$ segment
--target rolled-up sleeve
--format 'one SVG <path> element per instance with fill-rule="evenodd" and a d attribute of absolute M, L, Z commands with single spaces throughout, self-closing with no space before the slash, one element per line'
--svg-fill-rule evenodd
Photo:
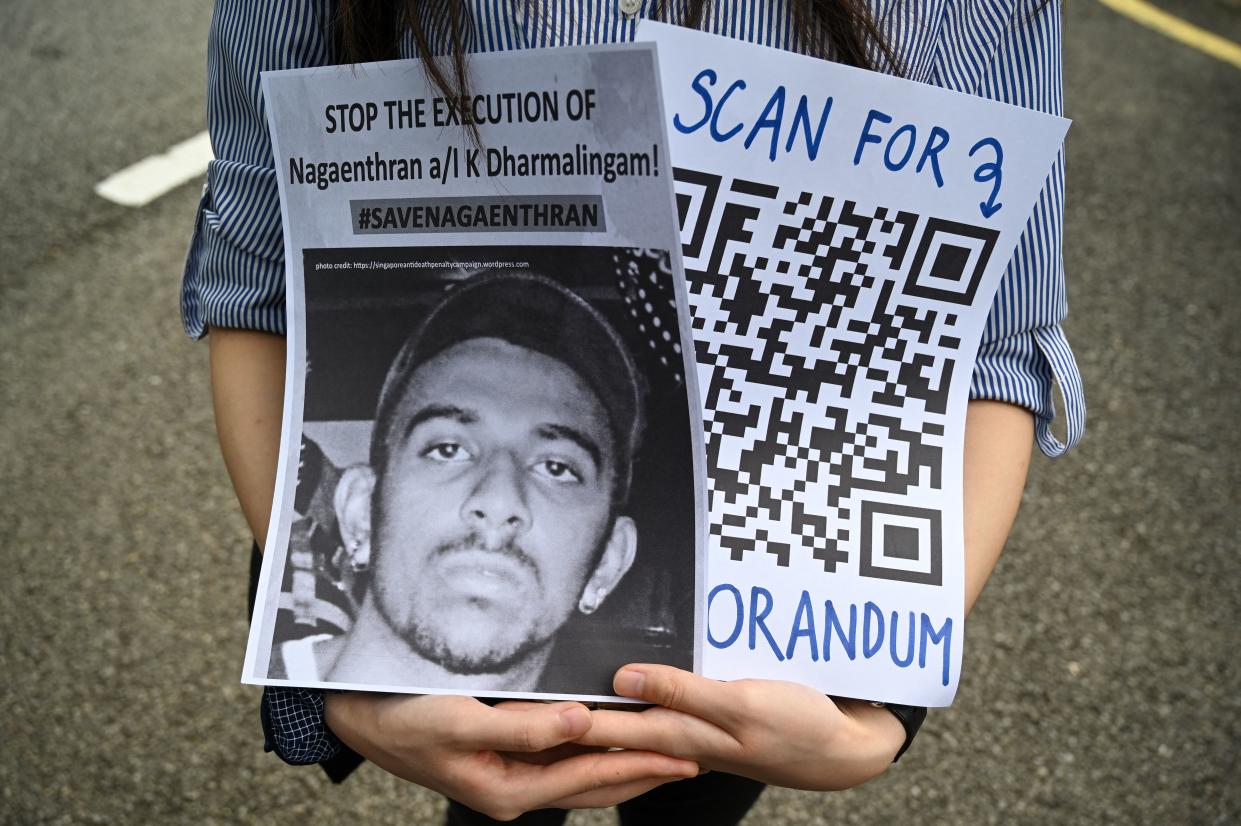
<path fill-rule="evenodd" d="M 208 124 L 215 159 L 209 164 L 207 180 L 197 214 L 182 281 L 181 311 L 184 328 L 189 336 L 200 339 L 210 326 L 260 330 L 280 334 L 285 332 L 284 267 L 281 215 L 272 152 L 260 86 L 260 71 L 323 65 L 329 62 L 326 25 L 330 11 L 328 0 L 216 0 L 208 41 Z"/>
<path fill-rule="evenodd" d="M 1080 373 L 1061 325 L 1068 312 L 1063 254 L 1064 150 L 1058 155 L 1001 282 L 984 331 L 971 384 L 971 398 L 1000 400 L 1026 407 L 1036 415 L 1036 439 L 1041 450 L 1048 456 L 1061 456 L 1081 438 L 1085 423 L 1085 400 Z M 1063 113 L 1060 6 L 1056 0 L 1042 4 L 980 0 L 956 6 L 946 21 L 945 31 L 971 31 L 971 38 L 954 38 L 957 48 L 948 48 L 940 55 L 939 80 L 944 85 L 993 99 L 1058 115 Z M 1057 387 L 1063 401 L 1064 439 L 1053 434 Z"/>

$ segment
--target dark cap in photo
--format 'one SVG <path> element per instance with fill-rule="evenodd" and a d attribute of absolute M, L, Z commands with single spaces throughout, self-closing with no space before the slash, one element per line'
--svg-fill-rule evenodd
<path fill-rule="evenodd" d="M 548 356 L 568 366 L 586 383 L 605 409 L 616 452 L 616 499 L 621 502 L 627 497 L 633 462 L 644 424 L 644 382 L 624 341 L 602 314 L 573 291 L 544 276 L 532 273 L 489 270 L 480 272 L 452 287 L 406 340 L 387 373 L 378 401 L 371 447 L 371 464 L 379 471 L 386 461 L 397 409 L 409 383 L 418 367 L 456 344 L 472 339 L 493 338 Z"/>

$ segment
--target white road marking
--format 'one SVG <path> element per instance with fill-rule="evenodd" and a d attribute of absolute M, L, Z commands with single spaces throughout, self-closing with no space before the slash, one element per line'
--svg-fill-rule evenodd
<path fill-rule="evenodd" d="M 134 207 L 144 206 L 175 188 L 205 173 L 208 163 L 213 157 L 208 133 L 204 132 L 171 147 L 166 153 L 148 157 L 110 176 L 95 186 L 94 190 L 99 196 L 123 206 Z"/>

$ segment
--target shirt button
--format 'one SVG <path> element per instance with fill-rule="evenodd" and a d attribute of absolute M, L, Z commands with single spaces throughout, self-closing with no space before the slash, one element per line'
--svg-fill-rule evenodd
<path fill-rule="evenodd" d="M 642 0 L 619 0 L 619 7 L 623 14 L 630 17 L 636 15 L 640 9 L 642 4 Z"/>

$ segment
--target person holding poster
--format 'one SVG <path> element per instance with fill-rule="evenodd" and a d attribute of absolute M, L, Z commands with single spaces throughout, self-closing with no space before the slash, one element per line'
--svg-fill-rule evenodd
<path fill-rule="evenodd" d="M 485 0 L 434 5 L 315 0 L 218 0 L 211 33 L 210 120 L 215 152 L 184 279 L 182 309 L 187 333 L 210 336 L 213 397 L 222 452 L 253 535 L 265 536 L 278 449 L 285 361 L 280 217 L 271 152 L 258 84 L 258 71 L 345 62 L 633 39 L 636 14 L 807 53 L 1054 113 L 1061 110 L 1058 4 L 885 3 L 856 0 L 796 0 L 760 8 L 727 0 L 661 4 L 583 0 L 558 12 Z M 625 822 L 738 822 L 767 782 L 810 790 L 853 786 L 880 774 L 907 745 L 916 726 L 862 700 L 833 700 L 801 685 L 771 681 L 714 682 L 672 667 L 635 664 L 617 671 L 616 693 L 656 704 L 643 714 L 589 710 L 576 703 L 485 705 L 468 697 L 328 695 L 269 690 L 264 704 L 283 757 L 301 763 L 330 758 L 342 741 L 387 771 L 464 803 L 450 807 L 451 823 L 478 823 L 551 807 L 520 822 L 562 822 L 564 808 L 626 804 Z M 965 438 L 965 605 L 972 606 L 997 559 L 1015 517 L 1034 439 L 1048 456 L 1061 454 L 1079 438 L 1085 417 L 1079 376 L 1059 325 L 1066 312 L 1060 248 L 1063 167 L 1058 160 L 997 295 L 975 369 Z M 427 63 L 429 73 L 448 98 L 467 87 L 468 60 Z M 1069 426 L 1066 444 L 1051 435 L 1053 383 L 1064 393 Z M 692 777 L 645 795 L 658 785 Z"/>

